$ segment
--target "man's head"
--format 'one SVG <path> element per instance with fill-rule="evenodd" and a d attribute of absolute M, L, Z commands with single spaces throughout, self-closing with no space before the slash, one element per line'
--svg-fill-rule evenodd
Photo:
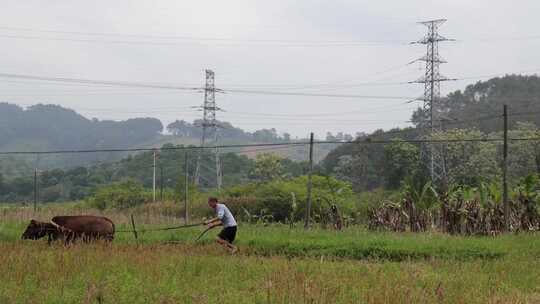
<path fill-rule="evenodd" d="M 218 204 L 218 199 L 215 197 L 209 197 L 208 200 L 208 205 L 212 208 L 216 208 L 217 202 Z"/>

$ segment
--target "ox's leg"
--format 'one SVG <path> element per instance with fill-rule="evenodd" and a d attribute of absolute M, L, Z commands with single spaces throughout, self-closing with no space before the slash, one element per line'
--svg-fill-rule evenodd
<path fill-rule="evenodd" d="M 86 234 L 84 233 L 83 232 L 82 237 L 84 243 L 89 243 L 94 240 L 97 240 L 98 238 L 98 236 L 94 233 L 90 233 Z"/>
<path fill-rule="evenodd" d="M 67 246 L 74 242 L 75 237 L 74 233 L 70 231 L 71 232 L 65 232 L 63 233 L 64 239 L 64 245 Z"/>
<path fill-rule="evenodd" d="M 104 240 L 107 244 L 111 244 L 114 238 L 114 235 L 112 234 L 104 234 L 106 235 L 101 235 L 101 237 L 100 238 Z"/>
<path fill-rule="evenodd" d="M 58 240 L 58 233 L 56 232 L 48 232 L 47 237 L 48 235 L 48 245 L 51 245 L 54 241 Z"/>
<path fill-rule="evenodd" d="M 111 246 L 113 239 L 114 239 L 114 235 L 112 234 L 98 234 L 96 237 L 97 240 L 103 240 L 104 242 L 107 246 Z"/>

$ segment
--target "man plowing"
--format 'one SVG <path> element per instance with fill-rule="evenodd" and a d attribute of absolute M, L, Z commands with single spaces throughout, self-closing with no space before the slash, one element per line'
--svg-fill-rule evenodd
<path fill-rule="evenodd" d="M 237 251 L 237 247 L 232 244 L 236 236 L 237 228 L 237 223 L 227 206 L 221 203 L 218 203 L 218 199 L 215 197 L 208 197 L 208 204 L 211 208 L 215 210 L 216 217 L 208 220 L 203 223 L 208 226 L 209 230 L 214 227 L 222 225 L 223 227 L 222 231 L 219 233 L 216 241 L 223 246 L 232 253 L 234 253 Z"/>

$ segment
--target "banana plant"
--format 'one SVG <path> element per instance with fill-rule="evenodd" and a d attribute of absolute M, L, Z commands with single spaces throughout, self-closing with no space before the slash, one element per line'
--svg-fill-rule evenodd
<path fill-rule="evenodd" d="M 405 198 L 411 199 L 414 203 L 420 210 L 427 211 L 431 210 L 435 207 L 438 202 L 439 195 L 433 186 L 429 181 L 422 185 L 414 182 L 412 177 L 407 177 L 404 182 L 402 192 Z"/>
<path fill-rule="evenodd" d="M 539 204 L 540 194 L 540 180 L 538 175 L 533 175 L 531 174 L 524 178 L 518 186 L 518 194 L 519 192 L 518 200 L 521 204 L 520 209 L 521 228 L 527 231 L 536 230 L 540 229 L 540 208 Z"/>
<path fill-rule="evenodd" d="M 540 180 L 537 174 L 531 174 L 527 176 L 520 182 L 520 183 L 517 188 L 520 195 L 522 195 L 529 199 L 535 200 L 539 197 L 540 193 L 539 194 L 540 188 Z"/>
<path fill-rule="evenodd" d="M 403 183 L 402 194 L 404 198 L 402 206 L 407 213 L 410 229 L 412 231 L 426 230 L 430 226 L 434 226 L 434 210 L 439 200 L 438 194 L 430 182 L 422 183 L 415 180 L 411 177 L 407 177 Z"/>

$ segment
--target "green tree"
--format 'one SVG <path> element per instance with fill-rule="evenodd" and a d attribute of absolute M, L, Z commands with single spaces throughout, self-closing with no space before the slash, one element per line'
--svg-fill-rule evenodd
<path fill-rule="evenodd" d="M 534 141 L 524 140 L 522 141 L 510 141 L 509 146 L 509 155 L 508 159 L 509 167 L 509 179 L 516 182 L 524 176 L 532 174 L 540 174 L 540 141 Z M 509 138 L 540 138 L 540 131 L 534 123 L 530 122 L 518 122 L 513 130 L 510 130 L 508 134 Z"/>
<path fill-rule="evenodd" d="M 4 194 L 5 189 L 4 180 L 3 174 L 0 171 L 0 196 Z"/>
<path fill-rule="evenodd" d="M 332 171 L 333 174 L 340 179 L 352 183 L 355 190 L 359 191 L 371 189 L 381 186 L 384 180 L 384 177 L 380 170 L 382 163 L 377 155 L 372 154 L 368 147 L 361 147 L 365 152 L 356 153 L 352 155 L 343 155 L 339 157 L 337 164 Z"/>
<path fill-rule="evenodd" d="M 418 173 L 421 164 L 419 156 L 420 154 L 418 146 L 408 143 L 402 141 L 398 139 L 391 144 L 385 145 L 384 149 L 385 161 L 384 169 L 387 186 L 395 189 L 399 187 L 404 179 L 408 176 L 413 176 Z"/>
<path fill-rule="evenodd" d="M 278 139 L 278 135 L 276 129 L 274 128 L 270 128 L 272 129 L 266 129 L 256 130 L 253 134 L 253 138 L 255 141 L 264 142 L 274 142 Z"/>
<path fill-rule="evenodd" d="M 112 184 L 105 187 L 99 188 L 93 197 L 91 197 L 89 201 L 92 206 L 101 210 L 109 208 L 123 209 L 133 207 L 150 201 L 150 193 L 146 192 L 141 184 L 131 180 L 121 182 Z"/>
<path fill-rule="evenodd" d="M 64 176 L 64 172 L 62 170 L 58 169 L 53 169 L 55 170 L 49 170 L 45 171 L 40 174 L 40 186 L 43 187 L 48 187 L 53 186 L 58 184 L 62 181 Z"/>
<path fill-rule="evenodd" d="M 61 187 L 60 185 L 56 185 L 48 187 L 47 187 L 40 190 L 40 200 L 44 202 L 54 202 L 60 199 L 62 194 Z"/>
<path fill-rule="evenodd" d="M 452 142 L 438 144 L 445 155 L 445 161 L 449 183 L 454 184 L 463 185 L 478 186 L 483 181 L 493 181 L 498 179 L 501 173 L 500 162 L 500 155 L 497 149 L 497 145 L 492 142 L 483 142 L 459 141 L 464 140 L 475 139 L 479 140 L 487 138 L 487 135 L 476 129 L 453 129 L 445 132 L 440 132 L 432 135 L 431 139 L 438 140 L 448 140 Z"/>
<path fill-rule="evenodd" d="M 268 181 L 282 176 L 282 166 L 281 164 L 282 158 L 278 155 L 271 153 L 265 153 L 256 155 L 255 167 L 252 173 L 253 178 L 259 181 Z"/>
<path fill-rule="evenodd" d="M 10 186 L 9 187 L 11 191 L 20 196 L 25 196 L 30 195 L 33 191 L 33 183 L 32 179 L 25 177 L 17 177 L 10 182 Z"/>

